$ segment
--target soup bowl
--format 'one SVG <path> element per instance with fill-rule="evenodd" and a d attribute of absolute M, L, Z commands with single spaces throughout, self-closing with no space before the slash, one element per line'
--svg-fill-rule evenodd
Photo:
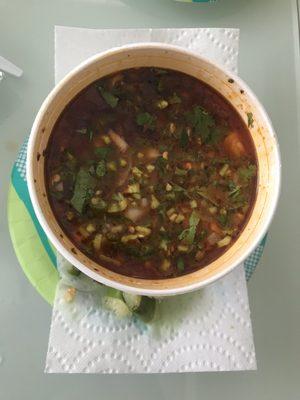
<path fill-rule="evenodd" d="M 69 73 L 52 91 L 45 100 L 40 109 L 33 124 L 28 146 L 27 173 L 29 192 L 36 215 L 45 232 L 57 250 L 78 269 L 100 283 L 125 291 L 148 296 L 164 296 L 180 294 L 201 288 L 219 279 L 239 265 L 255 248 L 266 233 L 276 208 L 280 190 L 280 159 L 277 139 L 271 123 L 263 107 L 250 89 L 241 79 L 212 62 L 196 54 L 179 47 L 163 44 L 144 43 L 112 49 L 94 56 L 81 64 Z M 53 213 L 47 195 L 45 176 L 45 160 L 46 150 L 53 127 L 68 103 L 88 85 L 104 76 L 124 69 L 149 66 L 177 70 L 201 80 L 208 84 L 228 100 L 248 126 L 257 152 L 258 168 L 257 194 L 250 218 L 238 238 L 226 252 L 203 268 L 179 277 L 167 279 L 143 279 L 125 276 L 112 271 L 100 265 L 81 252 L 64 233 Z M 249 125 L 249 115 L 253 120 Z"/>

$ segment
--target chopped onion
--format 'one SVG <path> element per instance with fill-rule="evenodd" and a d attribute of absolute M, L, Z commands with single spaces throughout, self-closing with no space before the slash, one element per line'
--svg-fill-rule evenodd
<path fill-rule="evenodd" d="M 145 209 L 136 207 L 128 207 L 124 213 L 125 217 L 129 219 L 134 222 L 136 222 L 144 216 L 147 212 Z"/>
<path fill-rule="evenodd" d="M 149 203 L 148 199 L 146 198 L 142 198 L 141 201 L 141 205 L 143 208 L 148 207 Z"/>
<path fill-rule="evenodd" d="M 140 206 L 132 207 L 129 206 L 124 213 L 125 217 L 126 217 L 131 220 L 131 221 L 136 222 L 140 219 L 146 215 L 149 209 L 149 203 L 148 199 L 144 198 L 142 198 L 140 204 Z"/>
<path fill-rule="evenodd" d="M 130 172 L 132 164 L 132 160 L 130 155 L 127 159 L 127 166 L 122 168 L 118 173 L 118 176 L 116 184 L 118 187 L 124 185 L 128 179 Z"/>
<path fill-rule="evenodd" d="M 218 247 L 224 247 L 230 244 L 231 241 L 231 237 L 229 236 L 225 236 L 222 240 L 218 241 Z"/>

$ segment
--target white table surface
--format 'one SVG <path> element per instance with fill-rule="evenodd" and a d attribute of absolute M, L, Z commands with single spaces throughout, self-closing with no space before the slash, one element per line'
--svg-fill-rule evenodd
<path fill-rule="evenodd" d="M 300 233 L 299 124 L 300 120 L 299 97 L 299 33 L 296 0 L 221 0 L 213 4 L 182 4 L 167 0 L 0 0 L 0 53 L 25 70 L 22 79 L 7 78 L 0 84 L 0 206 L 0 241 L 1 245 L 0 278 L 0 400 L 40 400 L 125 399 L 218 399 L 295 400 L 300 398 Z M 282 153 L 283 173 L 282 195 L 263 258 L 249 285 L 249 294 L 258 364 L 258 372 L 183 374 L 179 375 L 99 376 L 44 375 L 43 371 L 48 338 L 51 309 L 26 280 L 14 254 L 7 228 L 6 198 L 10 172 L 18 148 L 28 133 L 35 114 L 54 81 L 54 28 L 55 24 L 98 28 L 113 27 L 234 27 L 241 28 L 239 73 L 255 91 L 269 112 L 278 135 Z"/>

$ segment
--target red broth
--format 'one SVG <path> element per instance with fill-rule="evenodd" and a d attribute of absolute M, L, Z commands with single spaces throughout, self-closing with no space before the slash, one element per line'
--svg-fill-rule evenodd
<path fill-rule="evenodd" d="M 46 180 L 48 195 L 54 215 L 65 233 L 84 254 L 109 269 L 124 275 L 152 279 L 176 277 L 202 268 L 227 250 L 242 231 L 250 215 L 255 199 L 257 180 L 257 160 L 254 145 L 249 131 L 241 118 L 225 98 L 203 82 L 182 73 L 159 68 L 137 68 L 125 70 L 98 80 L 82 91 L 63 111 L 52 132 L 46 154 Z"/>

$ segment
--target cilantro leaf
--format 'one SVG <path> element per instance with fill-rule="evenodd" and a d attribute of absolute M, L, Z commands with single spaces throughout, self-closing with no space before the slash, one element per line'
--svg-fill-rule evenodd
<path fill-rule="evenodd" d="M 247 112 L 248 123 L 248 127 L 253 128 L 254 124 L 254 121 L 253 114 L 254 113 L 250 112 L 248 114 Z"/>
<path fill-rule="evenodd" d="M 228 214 L 222 214 L 217 217 L 218 221 L 221 225 L 223 227 L 224 227 L 228 224 L 229 218 L 228 219 Z"/>
<path fill-rule="evenodd" d="M 219 205 L 217 201 L 208 193 L 208 189 L 205 187 L 196 187 L 195 190 L 196 193 L 201 197 L 206 200 L 207 200 L 213 204 L 213 205 L 218 207 Z"/>
<path fill-rule="evenodd" d="M 159 150 L 161 153 L 168 150 L 168 146 L 164 145 L 159 145 Z"/>
<path fill-rule="evenodd" d="M 175 194 L 175 199 L 179 200 L 180 198 L 185 197 L 189 199 L 192 199 L 187 190 L 181 186 L 173 182 L 171 182 L 173 189 L 172 193 Z"/>
<path fill-rule="evenodd" d="M 106 160 L 110 152 L 112 151 L 111 147 L 97 147 L 99 148 L 95 148 L 94 152 L 96 156 L 97 156 L 102 159 Z"/>
<path fill-rule="evenodd" d="M 155 164 L 157 169 L 160 176 L 163 176 L 165 173 L 165 169 L 168 163 L 168 161 L 164 158 L 161 156 L 159 156 L 156 160 Z"/>
<path fill-rule="evenodd" d="M 90 203 L 90 207 L 94 210 L 97 211 L 101 211 L 106 209 L 107 205 L 107 204 L 103 199 L 99 198 L 96 203 Z"/>
<path fill-rule="evenodd" d="M 186 176 L 188 172 L 187 170 L 182 169 L 178 167 L 176 167 L 175 170 L 175 175 L 180 176 Z"/>
<path fill-rule="evenodd" d="M 99 177 L 103 177 L 106 173 L 106 165 L 104 160 L 102 160 L 98 162 L 96 169 L 96 175 Z"/>
<path fill-rule="evenodd" d="M 173 190 L 175 192 L 187 192 L 187 190 L 181 186 L 172 182 Z"/>
<path fill-rule="evenodd" d="M 163 92 L 164 88 L 164 84 L 163 79 L 160 79 L 157 85 L 157 88 L 158 92 L 161 92 L 159 93 Z"/>
<path fill-rule="evenodd" d="M 79 128 L 81 129 L 77 129 L 76 132 L 81 134 L 83 135 L 87 135 L 89 139 L 89 141 L 93 141 L 92 140 L 94 133 L 92 129 L 93 128 Z"/>
<path fill-rule="evenodd" d="M 88 137 L 90 142 L 91 141 L 92 141 L 94 133 L 92 129 L 90 127 L 87 131 Z"/>
<path fill-rule="evenodd" d="M 219 127 L 212 127 L 210 131 L 210 136 L 208 140 L 207 138 L 207 143 L 214 144 L 218 143 L 225 134 L 226 130 L 226 128 L 218 126 Z"/>
<path fill-rule="evenodd" d="M 231 181 L 228 184 L 229 193 L 228 194 L 230 198 L 234 199 L 241 195 L 241 186 L 236 185 L 235 182 Z"/>
<path fill-rule="evenodd" d="M 74 190 L 73 195 L 71 199 L 71 204 L 76 211 L 82 213 L 85 205 L 91 196 L 91 192 L 94 188 L 96 184 L 95 180 L 90 174 L 86 168 L 81 167 L 78 172 L 76 177 Z"/>
<path fill-rule="evenodd" d="M 182 148 L 186 148 L 189 142 L 189 137 L 186 130 L 184 129 L 183 129 L 180 134 L 180 136 L 179 141 Z"/>
<path fill-rule="evenodd" d="M 113 108 L 114 108 L 118 105 L 119 99 L 119 98 L 114 95 L 106 90 L 101 86 L 98 86 L 98 89 L 106 103 L 112 107 Z"/>
<path fill-rule="evenodd" d="M 123 251 L 129 255 L 133 257 L 138 258 L 142 260 L 146 260 L 150 257 L 152 256 L 155 251 L 155 247 L 146 244 L 136 245 L 131 245 L 125 244 L 127 245 L 118 244 Z"/>
<path fill-rule="evenodd" d="M 187 123 L 191 125 L 196 135 L 200 136 L 204 142 L 206 142 L 210 140 L 211 134 L 211 129 L 216 127 L 215 126 L 215 122 L 213 118 L 206 110 L 199 106 L 194 106 L 193 110 L 189 112 L 187 112 L 185 116 L 186 118 Z"/>
<path fill-rule="evenodd" d="M 200 218 L 197 212 L 195 211 L 193 211 L 189 219 L 189 222 L 190 226 L 197 226 L 200 221 Z"/>
<path fill-rule="evenodd" d="M 169 104 L 180 104 L 182 101 L 180 97 L 174 92 L 172 96 L 168 99 Z"/>
<path fill-rule="evenodd" d="M 248 181 L 253 177 L 257 174 L 256 173 L 257 169 L 255 165 L 251 164 L 247 167 L 242 167 L 238 169 L 238 173 L 241 180 L 244 181 Z"/>
<path fill-rule="evenodd" d="M 185 268 L 185 264 L 183 258 L 181 257 L 180 256 L 177 260 L 177 269 L 181 272 L 183 272 Z"/>
<path fill-rule="evenodd" d="M 188 234 L 189 236 L 190 228 L 188 228 L 184 230 L 179 234 L 178 239 L 182 241 L 183 241 L 187 238 Z"/>
<path fill-rule="evenodd" d="M 217 126 L 213 117 L 208 111 L 199 106 L 194 106 L 192 111 L 186 113 L 185 116 L 187 123 L 191 125 L 196 135 L 201 137 L 202 141 L 207 144 L 215 144 L 220 141 L 220 140 L 224 135 L 226 131 L 226 128 L 222 126 Z"/>
<path fill-rule="evenodd" d="M 195 211 L 193 211 L 190 217 L 189 222 L 189 228 L 182 231 L 178 238 L 183 241 L 189 245 L 192 245 L 194 241 L 197 227 L 200 221 L 200 218 L 197 212 Z"/>
<path fill-rule="evenodd" d="M 140 126 L 142 126 L 151 130 L 154 130 L 156 125 L 156 117 L 153 116 L 147 112 L 143 112 L 145 113 L 139 113 L 136 117 L 136 123 Z"/>

